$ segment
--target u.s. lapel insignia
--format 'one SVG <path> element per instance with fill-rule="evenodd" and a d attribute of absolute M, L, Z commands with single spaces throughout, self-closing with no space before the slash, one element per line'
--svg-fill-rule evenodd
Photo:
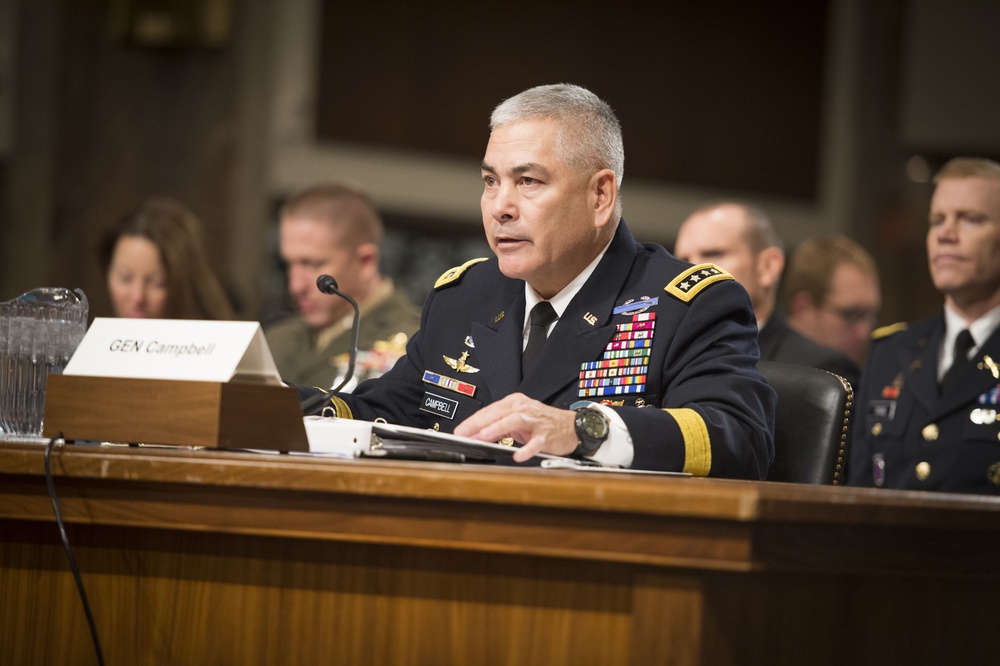
<path fill-rule="evenodd" d="M 503 319 L 505 315 L 505 311 L 502 311 L 496 315 L 494 323 L 498 323 Z"/>
<path fill-rule="evenodd" d="M 445 356 L 442 357 L 449 366 L 459 372 L 471 373 L 475 373 L 479 372 L 479 368 L 474 367 L 467 364 L 466 361 L 469 355 L 469 351 L 462 351 L 462 353 L 458 360 Z"/>
<path fill-rule="evenodd" d="M 985 355 L 982 361 L 977 366 L 979 370 L 988 369 L 991 373 L 995 379 L 1000 379 L 1000 368 L 989 355 Z"/>
<path fill-rule="evenodd" d="M 467 346 L 471 348 L 475 348 L 475 345 L 472 337 L 469 335 L 470 336 L 466 336 L 464 343 Z"/>
<path fill-rule="evenodd" d="M 586 322 L 592 326 L 596 325 L 597 320 L 597 316 L 589 312 L 588 312 L 582 317 Z"/>

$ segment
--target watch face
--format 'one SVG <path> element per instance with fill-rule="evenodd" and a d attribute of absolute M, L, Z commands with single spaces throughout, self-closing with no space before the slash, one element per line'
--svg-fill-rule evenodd
<path fill-rule="evenodd" d="M 605 438 L 608 431 L 608 425 L 606 417 L 596 410 L 589 409 L 584 411 L 582 418 L 582 425 L 584 430 L 588 436 L 594 439 L 601 440 Z"/>

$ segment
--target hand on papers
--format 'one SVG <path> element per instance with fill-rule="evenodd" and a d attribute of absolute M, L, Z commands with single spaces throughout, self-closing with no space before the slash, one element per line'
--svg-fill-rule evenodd
<path fill-rule="evenodd" d="M 485 407 L 471 416 L 455 428 L 454 434 L 483 441 L 496 442 L 507 436 L 525 444 L 512 455 L 515 461 L 524 462 L 540 452 L 563 456 L 571 454 L 579 444 L 574 425 L 575 416 L 572 411 L 554 408 L 532 399 L 521 393 L 515 393 Z"/>

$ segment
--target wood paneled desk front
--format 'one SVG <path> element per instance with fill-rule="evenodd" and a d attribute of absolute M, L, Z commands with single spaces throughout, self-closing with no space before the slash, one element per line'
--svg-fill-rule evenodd
<path fill-rule="evenodd" d="M 109 664 L 732 664 L 995 663 L 1000 585 L 1000 503 L 991 498 L 541 469 L 375 461 L 337 461 L 271 454 L 70 445 L 53 451 L 52 468 L 64 516 Z M 95 664 L 83 609 L 58 536 L 43 474 L 43 450 L 39 445 L 0 443 L 0 664 Z"/>

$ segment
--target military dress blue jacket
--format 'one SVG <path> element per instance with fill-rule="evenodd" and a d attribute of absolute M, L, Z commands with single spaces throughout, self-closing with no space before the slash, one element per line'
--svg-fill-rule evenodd
<path fill-rule="evenodd" d="M 1000 393 L 1000 329 L 994 332 L 965 367 L 954 390 L 947 395 L 939 395 L 937 376 L 938 353 L 945 331 L 944 313 L 911 325 L 894 327 L 894 332 L 874 340 L 862 378 L 860 396 L 856 402 L 847 474 L 849 485 L 956 492 L 997 494 L 1000 490 L 1000 421 L 997 416 Z"/>
<path fill-rule="evenodd" d="M 701 476 L 764 479 L 773 454 L 774 392 L 755 368 L 759 355 L 754 315 L 747 293 L 728 273 L 710 264 L 694 267 L 676 258 L 659 245 L 637 243 L 622 220 L 606 254 L 555 325 L 528 376 L 521 377 L 522 326 L 525 314 L 524 281 L 503 276 L 495 258 L 473 261 L 444 273 L 424 305 L 420 328 L 407 345 L 407 353 L 385 376 L 360 384 L 353 393 L 334 396 L 324 406 L 333 406 L 338 416 L 373 420 L 380 416 L 391 423 L 448 432 L 477 410 L 516 391 L 560 409 L 585 400 L 610 404 L 626 423 L 635 447 L 632 468 L 688 472 Z"/>

